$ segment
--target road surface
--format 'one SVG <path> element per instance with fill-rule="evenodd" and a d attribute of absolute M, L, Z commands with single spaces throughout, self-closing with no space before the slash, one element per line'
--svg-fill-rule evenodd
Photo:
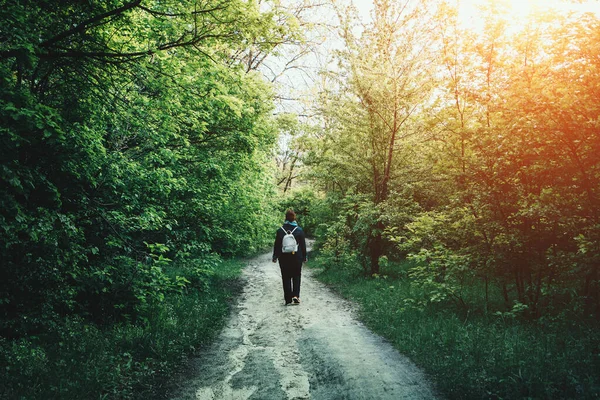
<path fill-rule="evenodd" d="M 301 305 L 285 307 L 278 264 L 271 263 L 271 254 L 265 254 L 250 261 L 243 272 L 244 288 L 228 322 L 216 342 L 190 362 L 186 375 L 168 395 L 172 400 L 195 399 L 205 400 L 336 399 L 433 399 L 437 397 L 425 376 L 405 357 L 399 354 L 391 345 L 359 323 L 354 316 L 354 307 L 313 278 L 308 268 L 303 269 L 301 289 Z"/>

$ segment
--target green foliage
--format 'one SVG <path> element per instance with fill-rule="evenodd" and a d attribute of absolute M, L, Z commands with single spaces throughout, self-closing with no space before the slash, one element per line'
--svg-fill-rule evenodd
<path fill-rule="evenodd" d="M 150 304 L 143 310 L 146 316 L 144 324 L 122 324 L 100 327 L 76 316 L 67 318 L 51 329 L 36 336 L 14 340 L 0 339 L 0 361 L 3 366 L 3 380 L 0 386 L 0 398 L 47 399 L 51 398 L 70 399 L 89 398 L 92 392 L 96 397 L 105 399 L 143 398 L 158 396 L 155 388 L 170 377 L 181 365 L 185 357 L 210 341 L 221 329 L 229 312 L 229 300 L 234 296 L 239 284 L 236 280 L 244 264 L 240 262 L 220 262 L 201 292 L 194 290 L 168 292 L 163 301 Z"/>
<path fill-rule="evenodd" d="M 404 256 L 417 262 L 412 274 L 413 283 L 430 293 L 418 301 L 455 302 L 469 309 L 462 292 L 475 282 L 484 282 L 485 293 L 500 290 L 504 301 L 501 312 L 510 312 L 515 302 L 526 306 L 521 313 L 533 320 L 569 309 L 583 317 L 600 314 L 599 224 L 600 158 L 596 157 L 600 144 L 597 133 L 599 109 L 596 102 L 586 101 L 598 93 L 600 82 L 595 31 L 600 24 L 597 14 L 564 14 L 553 11 L 531 13 L 521 27 L 510 27 L 508 8 L 490 4 L 479 14 L 481 33 L 463 25 L 452 5 L 441 2 L 424 12 L 421 2 L 408 2 L 401 11 L 391 1 L 378 2 L 370 28 L 357 38 L 350 14 L 340 11 L 345 48 L 337 53 L 340 66 L 324 73 L 333 81 L 322 91 L 318 106 L 324 121 L 322 135 L 312 142 L 306 163 L 309 176 L 323 193 L 331 218 L 364 265 L 376 273 L 381 260 L 401 261 Z M 437 55 L 429 54 L 417 38 L 424 23 Z M 431 35 L 430 22 L 440 29 Z M 433 76 L 437 90 L 430 91 Z M 431 68 L 429 78 L 420 75 Z M 488 309 L 489 295 L 482 300 Z M 398 93 L 413 87 L 406 95 Z"/>
<path fill-rule="evenodd" d="M 375 229 L 381 215 L 381 211 L 367 195 L 357 194 L 359 195 L 348 195 L 342 198 L 331 197 L 321 202 L 321 207 L 330 210 L 323 213 L 324 217 L 321 221 L 320 235 L 317 239 L 317 247 L 322 248 L 324 257 L 331 258 L 331 265 L 335 267 L 338 261 L 348 268 L 356 269 L 362 267 L 363 274 L 369 274 L 369 244 L 375 235 L 383 233 Z M 337 210 L 337 214 L 333 213 L 332 209 Z"/>
<path fill-rule="evenodd" d="M 210 1 L 202 4 L 205 10 L 196 9 L 191 2 L 129 3 L 120 8 L 118 3 L 49 5 L 45 1 L 26 6 L 11 2 L 0 22 L 16 25 L 0 46 L 0 114 L 2 118 L 0 220 L 2 235 L 2 268 L 0 312 L 4 337 L 23 337 L 74 313 L 99 324 L 137 320 L 146 308 L 163 301 L 167 293 L 184 290 L 187 284 L 201 289 L 208 267 L 188 266 L 187 260 L 211 260 L 217 255 L 249 254 L 271 240 L 267 226 L 273 216 L 273 172 L 265 161 L 270 155 L 277 136 L 270 116 L 273 105 L 271 88 L 256 73 L 248 73 L 229 55 L 244 48 L 244 35 L 273 37 L 282 27 L 262 17 L 251 3 Z M 170 272 L 172 259 L 189 270 L 180 278 Z M 246 26 L 246 33 L 236 26 Z"/>
<path fill-rule="evenodd" d="M 301 187 L 285 194 L 280 201 L 279 210 L 284 211 L 290 207 L 297 213 L 297 219 L 308 237 L 314 237 L 322 232 L 327 226 L 327 221 L 331 217 L 329 208 L 324 203 L 324 199 L 315 191 L 307 187 Z"/>
<path fill-rule="evenodd" d="M 409 255 L 409 259 L 415 261 L 417 266 L 410 270 L 410 276 L 413 284 L 420 287 L 427 296 L 426 301 L 430 303 L 444 302 L 450 300 L 454 300 L 459 302 L 464 306 L 464 301 L 461 294 L 464 284 L 470 282 L 471 272 L 468 267 L 468 263 L 464 256 L 459 256 L 441 246 L 432 250 L 423 249 L 417 254 Z"/>
<path fill-rule="evenodd" d="M 351 233 L 348 227 L 344 224 L 333 224 L 329 226 L 325 233 L 329 240 L 324 242 L 320 248 L 319 257 L 321 261 L 326 268 L 331 268 L 352 271 L 356 273 L 361 271 L 360 267 L 359 254 L 353 247 L 350 239 Z"/>
<path fill-rule="evenodd" d="M 296 19 L 275 19 L 281 11 L 275 3 L 270 11 L 260 10 L 255 2 L 210 0 L 201 2 L 179 1 L 4 2 L 0 15 L 0 23 L 7 28 L 0 46 L 0 254 L 0 333 L 3 355 L 12 369 L 9 396 L 28 390 L 27 379 L 32 378 L 31 388 L 39 397 L 45 389 L 51 398 L 86 397 L 80 390 L 125 397 L 138 390 L 133 387 L 163 367 L 164 360 L 145 362 L 153 354 L 136 354 L 143 347 L 171 354 L 167 343 L 151 343 L 159 331 L 191 333 L 180 319 L 174 327 L 164 325 L 185 306 L 200 310 L 214 302 L 210 296 L 223 256 L 247 256 L 271 241 L 275 207 L 272 156 L 277 134 L 273 119 L 273 87 L 245 63 L 243 56 L 254 42 L 273 43 L 280 39 L 300 38 Z M 132 345 L 113 355 L 111 347 L 122 340 Z M 180 345 L 174 340 L 173 354 L 181 355 L 187 339 Z M 203 328 L 189 340 L 197 342 L 208 331 Z M 265 58 L 275 47 L 267 44 L 261 50 Z M 97 384 L 93 377 L 95 365 L 106 370 L 98 370 Z M 98 353 L 98 358 L 85 359 L 87 353 Z M 72 374 L 73 384 L 63 380 Z M 28 365 L 40 359 L 39 366 Z"/>

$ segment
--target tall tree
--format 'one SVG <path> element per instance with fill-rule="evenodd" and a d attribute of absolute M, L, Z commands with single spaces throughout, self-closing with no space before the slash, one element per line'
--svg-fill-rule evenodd
<path fill-rule="evenodd" d="M 408 140 L 419 133 L 416 113 L 424 104 L 431 92 L 430 57 L 432 38 L 429 21 L 432 13 L 428 2 L 400 1 L 375 1 L 372 22 L 362 27 L 362 32 L 357 33 L 357 27 L 351 9 L 341 10 L 337 13 L 341 21 L 341 34 L 346 46 L 340 53 L 338 78 L 340 83 L 338 100 L 347 103 L 345 112 L 336 107 L 338 115 L 328 114 L 334 121 L 329 126 L 339 125 L 341 130 L 335 145 L 340 148 L 333 153 L 342 151 L 352 154 L 352 161 L 362 173 L 363 180 L 354 187 L 358 192 L 369 193 L 375 209 L 382 206 L 390 197 L 390 185 L 397 173 L 396 169 L 399 165 L 398 154 L 404 151 Z M 383 253 L 383 242 L 382 235 L 385 225 L 380 216 L 374 216 L 366 245 L 372 274 L 379 272 L 379 259 Z M 350 169 L 344 172 L 355 175 Z M 351 135 L 356 139 L 343 138 Z M 349 103 L 357 103 L 350 107 Z"/>

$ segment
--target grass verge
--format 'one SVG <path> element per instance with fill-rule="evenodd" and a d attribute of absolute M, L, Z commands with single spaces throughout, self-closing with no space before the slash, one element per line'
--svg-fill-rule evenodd
<path fill-rule="evenodd" d="M 138 399 L 152 397 L 158 386 L 178 368 L 186 358 L 198 348 L 211 342 L 221 329 L 229 313 L 229 306 L 239 287 L 239 276 L 245 262 L 236 260 L 222 262 L 209 279 L 204 291 L 191 290 L 182 294 L 172 295 L 153 307 L 145 322 L 136 324 L 120 324 L 105 328 L 96 326 L 78 318 L 70 318 L 57 326 L 51 331 L 38 336 L 12 341 L 0 338 L 0 364 L 3 370 L 0 385 L 0 399 Z"/>
<path fill-rule="evenodd" d="M 405 300 L 422 297 L 421 289 L 413 287 L 404 274 L 393 273 L 379 278 L 366 278 L 355 272 L 330 266 L 325 270 L 317 258 L 311 265 L 318 271 L 317 278 L 360 306 L 360 317 L 369 328 L 386 338 L 402 353 L 409 357 L 428 374 L 441 394 L 448 399 L 600 399 L 600 333 L 598 323 L 564 318 L 549 318 L 533 321 L 482 313 L 476 306 L 471 310 L 460 310 L 450 305 L 431 306 L 424 309 L 413 307 Z M 471 289 L 471 296 L 476 296 L 476 289 Z"/>

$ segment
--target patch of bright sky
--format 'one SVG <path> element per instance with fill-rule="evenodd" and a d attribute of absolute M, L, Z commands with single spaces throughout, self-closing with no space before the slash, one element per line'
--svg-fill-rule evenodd
<path fill-rule="evenodd" d="M 497 1 L 508 3 L 515 16 L 515 23 L 521 17 L 525 17 L 533 12 L 551 9 L 555 9 L 567 12 L 571 11 L 580 12 L 591 12 L 600 15 L 600 0 L 583 0 L 580 2 L 574 2 L 567 0 L 458 0 L 459 6 L 459 16 L 461 21 L 466 25 L 470 24 L 480 14 L 479 7 L 482 5 Z M 373 6 L 373 0 L 352 0 L 363 20 L 368 22 Z"/>
<path fill-rule="evenodd" d="M 573 12 L 591 12 L 600 15 L 600 2 L 597 0 L 588 1 L 584 0 L 579 3 L 572 2 L 567 0 L 499 0 L 503 3 L 508 5 L 509 11 L 513 18 L 511 25 L 517 30 L 524 19 L 533 14 L 550 10 L 557 10 L 564 13 Z M 460 0 L 459 17 L 460 21 L 466 26 L 470 26 L 476 29 L 480 28 L 479 23 L 477 21 L 481 6 L 496 1 L 494 0 Z"/>

